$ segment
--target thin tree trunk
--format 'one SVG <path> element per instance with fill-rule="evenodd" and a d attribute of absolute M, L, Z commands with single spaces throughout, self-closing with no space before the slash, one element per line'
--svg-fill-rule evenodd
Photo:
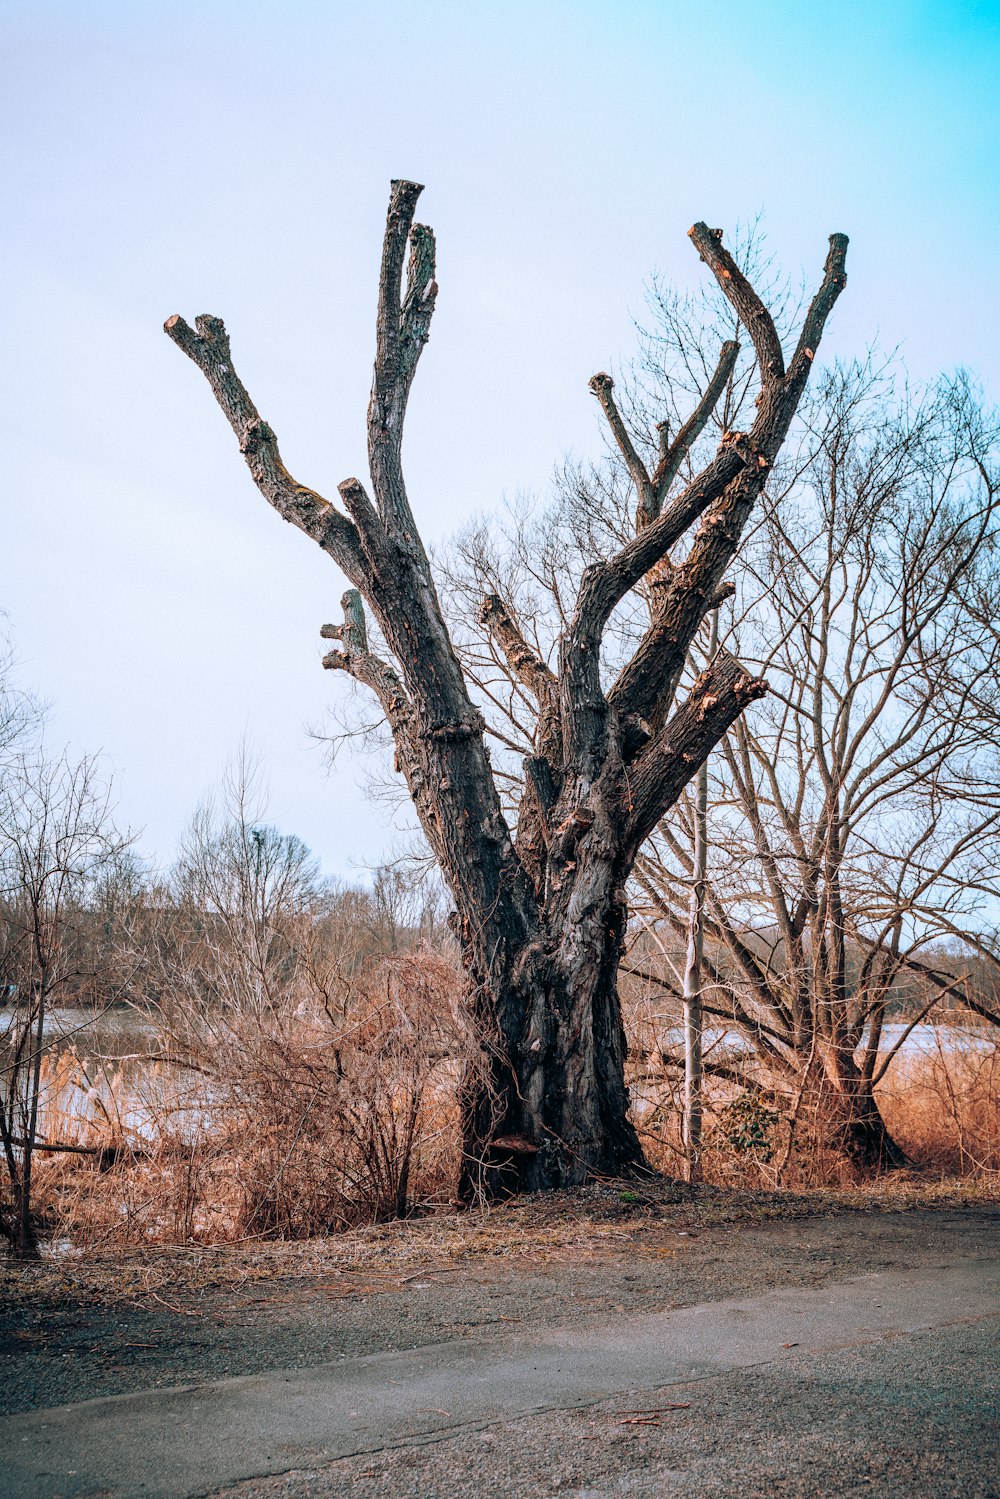
<path fill-rule="evenodd" d="M 706 757 L 698 770 L 695 817 L 695 834 L 686 962 L 683 983 L 685 1063 L 683 1135 L 686 1178 L 690 1183 L 701 1180 L 701 1146 L 703 1115 L 703 1038 L 702 971 L 704 944 L 704 911 L 706 892 L 708 835 L 708 761 Z M 711 615 L 708 660 L 714 659 L 718 646 L 718 608 Z"/>
<path fill-rule="evenodd" d="M 34 1056 L 30 1060 L 28 1075 L 29 1102 L 23 1150 L 17 1190 L 17 1228 L 16 1251 L 21 1258 L 37 1258 L 39 1251 L 31 1210 L 33 1156 L 37 1131 L 38 1110 L 40 1091 L 40 1078 L 46 1008 L 45 979 L 40 986 Z"/>

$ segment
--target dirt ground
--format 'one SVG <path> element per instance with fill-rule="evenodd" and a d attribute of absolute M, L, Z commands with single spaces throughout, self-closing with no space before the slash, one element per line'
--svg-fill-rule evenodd
<path fill-rule="evenodd" d="M 926 1265 L 938 1254 L 996 1255 L 1000 1204 L 966 1188 L 897 1183 L 890 1189 L 859 1193 L 756 1194 L 662 1184 L 648 1190 L 613 1183 L 519 1202 L 486 1214 L 449 1213 L 302 1244 L 249 1244 L 218 1248 L 57 1255 L 36 1266 L 3 1265 L 0 1275 L 0 1414 L 12 1414 L 102 1397 L 278 1369 L 293 1369 L 486 1334 L 513 1343 L 521 1330 L 694 1305 L 737 1295 L 756 1295 L 776 1287 L 817 1286 L 874 1271 Z"/>

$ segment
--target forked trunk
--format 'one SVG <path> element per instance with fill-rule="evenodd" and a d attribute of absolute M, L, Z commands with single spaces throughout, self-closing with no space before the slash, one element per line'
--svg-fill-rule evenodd
<path fill-rule="evenodd" d="M 168 318 L 165 331 L 205 374 L 260 490 L 283 518 L 301 528 L 336 562 L 352 586 L 343 597 L 343 623 L 324 625 L 320 634 L 339 643 L 322 663 L 361 682 L 380 702 L 422 828 L 452 892 L 472 1006 L 486 1050 L 486 1070 L 467 1077 L 462 1098 L 466 1154 L 461 1191 L 542 1188 L 642 1167 L 644 1159 L 628 1115 L 624 1034 L 615 986 L 626 919 L 624 884 L 641 845 L 737 716 L 767 688 L 726 651 L 712 659 L 679 706 L 674 700 L 684 661 L 708 610 L 731 592 L 722 581 L 802 396 L 826 321 L 845 282 L 846 236 L 832 235 L 823 277 L 788 363 L 772 317 L 722 242 L 722 231 L 696 222 L 689 236 L 754 343 L 761 387 L 749 432 L 723 430 L 715 456 L 687 483 L 679 482 L 694 443 L 714 413 L 732 374 L 739 348 L 731 339 L 721 345 L 716 373 L 673 438 L 661 424 L 657 466 L 648 472 L 616 407 L 611 377 L 601 372 L 591 382 L 637 490 L 637 534 L 617 551 L 586 565 L 560 639 L 557 670 L 532 650 L 503 599 L 487 595 L 481 617 L 520 688 L 537 706 L 533 754 L 526 757 L 515 846 L 485 742 L 485 721 L 470 695 L 408 498 L 402 467 L 402 436 L 408 397 L 438 295 L 433 232 L 413 220 L 420 184 L 393 181 L 379 279 L 374 380 L 367 419 L 372 496 L 356 477 L 339 485 L 344 512 L 292 477 L 280 457 L 276 438 L 236 374 L 226 328 L 217 317 Z M 658 567 L 661 590 L 657 612 L 631 660 L 612 686 L 602 679 L 602 639 L 617 608 Z M 364 604 L 378 622 L 389 657 L 371 649 Z M 685 563 L 665 570 L 671 551 L 685 541 Z"/>

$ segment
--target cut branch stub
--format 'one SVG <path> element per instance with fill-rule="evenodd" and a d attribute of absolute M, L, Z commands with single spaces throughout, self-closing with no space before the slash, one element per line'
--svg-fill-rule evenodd
<path fill-rule="evenodd" d="M 341 601 L 344 618 L 342 624 L 326 624 L 321 627 L 321 638 L 339 640 L 345 649 L 329 651 L 321 662 L 325 669 L 344 671 L 373 692 L 379 701 L 395 739 L 397 760 L 407 770 L 410 763 L 410 739 L 413 708 L 405 687 L 393 667 L 372 652 L 369 647 L 363 602 L 358 590 L 345 591 Z"/>
<path fill-rule="evenodd" d="M 346 592 L 340 601 L 344 616 L 343 624 L 338 625 L 328 624 L 323 626 L 320 633 L 322 638 L 342 640 L 348 655 L 368 655 L 368 647 L 366 622 L 362 600 L 358 591 L 353 589 Z"/>

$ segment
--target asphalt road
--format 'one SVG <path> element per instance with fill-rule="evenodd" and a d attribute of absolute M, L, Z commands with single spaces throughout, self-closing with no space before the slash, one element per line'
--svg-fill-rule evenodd
<path fill-rule="evenodd" d="M 953 1260 L 652 1313 L 518 1332 L 516 1338 L 481 1336 L 310 1367 L 100 1399 L 8 1417 L 0 1423 L 0 1471 L 6 1499 L 69 1499 L 73 1496 L 181 1498 L 226 1492 L 234 1496 L 367 1495 L 452 1499 L 484 1493 L 576 1495 L 576 1499 L 672 1494 L 831 1495 L 864 1493 L 968 1499 L 1000 1495 L 1000 1439 L 996 1329 L 1000 1310 L 1000 1257 Z"/>

